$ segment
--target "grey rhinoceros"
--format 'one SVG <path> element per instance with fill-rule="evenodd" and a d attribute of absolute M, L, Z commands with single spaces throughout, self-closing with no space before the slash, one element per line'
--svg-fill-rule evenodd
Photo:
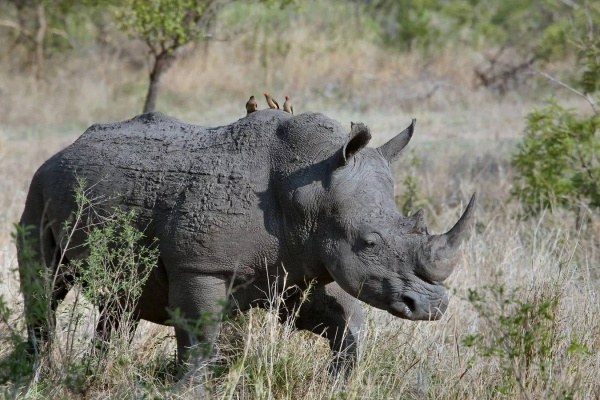
<path fill-rule="evenodd" d="M 190 319 L 222 311 L 223 298 L 242 311 L 262 304 L 271 283 L 286 277 L 287 284 L 303 289 L 313 281 L 313 292 L 294 320 L 297 328 L 310 330 L 327 338 L 337 359 L 355 360 L 356 342 L 364 316 L 358 299 L 401 318 L 412 320 L 439 320 L 449 303 L 443 281 L 450 275 L 459 259 L 458 248 L 474 216 L 474 195 L 460 220 L 445 234 L 429 235 L 422 210 L 407 218 L 398 213 L 394 199 L 394 182 L 390 167 L 412 136 L 414 123 L 380 148 L 367 148 L 371 135 L 365 124 L 353 124 L 349 135 L 336 120 L 314 112 L 295 116 L 278 110 L 262 110 L 226 126 L 210 128 L 191 125 L 160 113 L 147 113 L 123 122 L 93 125 L 72 144 L 46 161 L 33 176 L 20 225 L 34 227 L 31 237 L 39 239 L 33 255 L 56 276 L 51 313 L 69 289 L 67 283 L 73 279 L 56 261 L 65 237 L 64 223 L 77 208 L 73 193 L 79 177 L 86 179 L 89 197 L 105 199 L 94 210 L 99 214 L 116 206 L 137 211 L 139 228 L 144 230 L 148 243 L 158 238 L 159 256 L 135 310 L 135 317 L 164 325 L 172 321 L 172 311 L 178 309 L 183 317 Z M 35 313 L 32 290 L 24 291 L 30 345 L 48 337 L 47 319 Z M 214 339 L 219 326 L 207 326 L 195 336 L 181 326 L 175 326 L 178 354 L 181 362 L 189 347 Z M 83 234 L 74 235 L 64 256 L 64 263 L 86 257 Z M 25 267 L 19 250 L 21 280 L 28 283 L 39 278 Z M 301 295 L 290 295 L 280 317 L 285 320 L 287 310 L 295 310 Z"/>

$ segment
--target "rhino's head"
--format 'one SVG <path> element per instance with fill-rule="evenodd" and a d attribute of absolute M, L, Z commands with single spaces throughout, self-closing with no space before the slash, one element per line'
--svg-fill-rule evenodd
<path fill-rule="evenodd" d="M 459 246 L 474 218 L 474 194 L 461 218 L 446 234 L 430 235 L 427 230 L 422 209 L 410 217 L 403 217 L 397 210 L 394 199 L 394 181 L 389 166 L 411 139 L 415 123 L 414 119 L 412 124 L 403 132 L 379 148 L 365 148 L 371 137 L 368 129 L 363 124 L 353 124 L 351 132 L 345 144 L 334 157 L 329 184 L 324 189 L 326 194 L 319 220 L 319 233 L 318 237 L 321 261 L 338 284 L 353 296 L 375 307 L 385 310 L 398 317 L 414 320 L 438 320 L 446 310 L 448 298 L 442 282 L 449 277 L 459 259 Z"/>
<path fill-rule="evenodd" d="M 279 190 L 286 247 L 294 260 L 302 259 L 308 276 L 321 276 L 323 269 L 347 292 L 373 306 L 385 310 L 398 317 L 415 320 L 439 319 L 445 310 L 448 302 L 446 291 L 442 283 L 451 274 L 459 259 L 459 246 L 474 218 L 474 195 L 463 215 L 451 230 L 441 235 L 430 235 L 426 229 L 423 210 L 405 218 L 398 212 L 394 198 L 394 183 L 390 166 L 411 139 L 415 121 L 405 130 L 379 148 L 366 148 L 371 136 L 367 127 L 362 124 L 353 124 L 349 136 L 337 122 L 319 114 L 303 114 L 298 116 L 290 116 L 279 126 L 278 137 L 281 141 L 272 157 L 272 166 Z"/>

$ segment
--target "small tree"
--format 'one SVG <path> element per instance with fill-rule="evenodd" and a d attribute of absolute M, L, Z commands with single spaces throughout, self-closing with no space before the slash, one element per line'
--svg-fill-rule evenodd
<path fill-rule="evenodd" d="M 579 52 L 579 68 L 581 76 L 577 83 L 579 90 L 544 74 L 543 75 L 588 101 L 592 112 L 587 115 L 579 115 L 574 110 L 563 108 L 553 99 L 545 108 L 534 110 L 527 115 L 528 121 L 523 142 L 519 144 L 512 160 L 512 164 L 515 169 L 513 196 L 519 199 L 530 212 L 536 213 L 545 208 L 557 206 L 577 212 L 577 226 L 581 225 L 584 209 L 596 209 L 600 207 L 600 115 L 593 97 L 600 87 L 600 36 L 595 31 L 591 23 L 587 31 L 578 42 Z"/>
<path fill-rule="evenodd" d="M 117 13 L 118 27 L 132 37 L 143 41 L 149 49 L 151 59 L 150 80 L 144 106 L 143 113 L 155 110 L 157 96 L 163 76 L 176 60 L 178 51 L 187 44 L 203 39 L 209 39 L 211 31 L 216 23 L 220 9 L 235 0 L 123 0 L 122 5 Z M 283 8 L 295 2 L 295 0 L 257 0 L 270 7 L 278 4 Z"/>
<path fill-rule="evenodd" d="M 178 50 L 185 45 L 206 37 L 208 32 L 215 23 L 219 9 L 231 0 L 126 0 L 117 14 L 119 28 L 133 37 L 144 41 L 149 49 L 151 58 L 150 81 L 144 105 L 143 112 L 149 112 L 155 109 L 156 101 L 162 78 L 176 59 Z"/>
<path fill-rule="evenodd" d="M 531 111 L 527 117 L 528 121 L 523 142 L 518 145 L 517 152 L 513 155 L 512 164 L 516 171 L 514 183 L 513 195 L 522 201 L 528 211 L 536 213 L 545 208 L 556 206 L 572 210 L 578 210 L 582 203 L 590 207 L 600 207 L 600 189 L 598 185 L 600 178 L 600 168 L 598 157 L 600 153 L 600 138 L 596 135 L 600 128 L 600 115 L 594 114 L 588 117 L 578 117 L 573 110 L 563 108 L 552 100 L 546 107 Z"/>

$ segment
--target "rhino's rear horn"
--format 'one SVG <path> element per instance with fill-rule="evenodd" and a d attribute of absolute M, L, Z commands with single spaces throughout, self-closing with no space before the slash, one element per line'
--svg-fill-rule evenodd
<path fill-rule="evenodd" d="M 411 123 L 406 129 L 384 144 L 378 148 L 384 158 L 390 163 L 394 161 L 401 153 L 412 137 L 414 129 L 416 123 L 416 119 L 413 118 Z"/>
<path fill-rule="evenodd" d="M 424 213 L 423 209 L 419 209 L 419 210 L 408 218 L 410 223 L 409 226 L 409 233 L 416 234 L 420 234 L 427 233 L 427 229 L 425 219 Z"/>

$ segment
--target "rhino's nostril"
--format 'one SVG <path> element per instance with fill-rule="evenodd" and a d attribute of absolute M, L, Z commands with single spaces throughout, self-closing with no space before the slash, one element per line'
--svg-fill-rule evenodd
<path fill-rule="evenodd" d="M 411 312 L 414 312 L 416 309 L 416 303 L 414 299 L 408 296 L 404 295 L 401 299 L 404 304 L 409 308 Z"/>

